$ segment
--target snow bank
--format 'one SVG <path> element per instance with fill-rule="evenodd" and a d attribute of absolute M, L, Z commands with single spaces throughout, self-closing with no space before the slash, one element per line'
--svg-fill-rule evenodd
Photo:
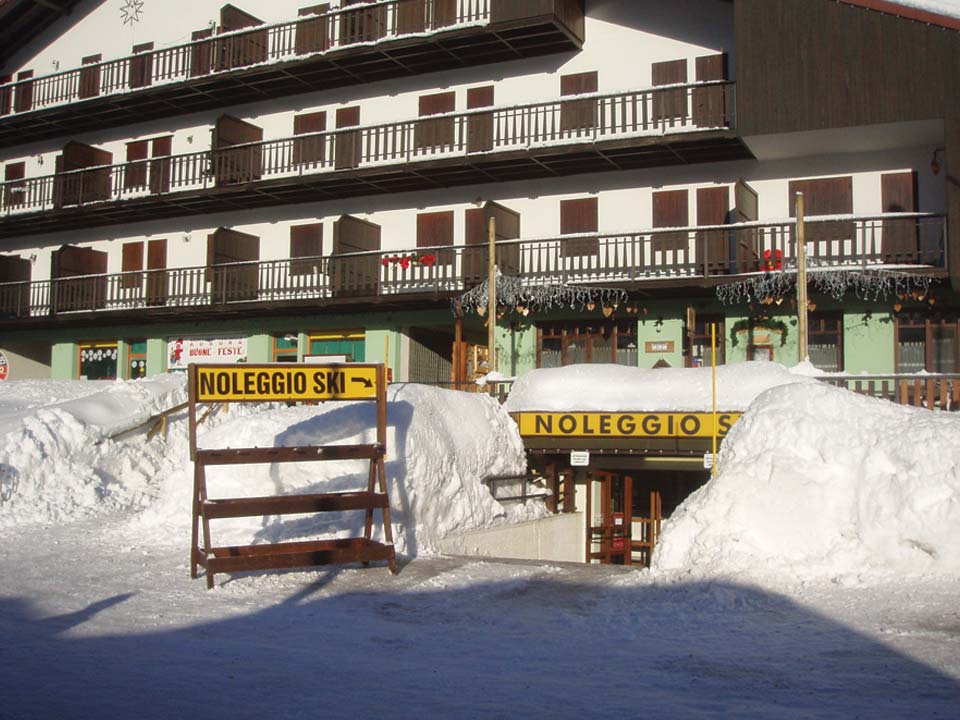
<path fill-rule="evenodd" d="M 532 411 L 596 411 L 619 412 L 642 411 L 709 411 L 712 406 L 712 368 L 680 368 L 645 369 L 608 364 L 592 364 L 533 370 L 516 379 L 504 408 L 509 412 Z M 795 373 L 776 362 L 747 362 L 717 367 L 718 411 L 742 411 L 761 393 L 777 385 L 814 382 L 802 366 Z"/>
<path fill-rule="evenodd" d="M 495 401 L 486 396 L 410 384 L 389 386 L 388 395 L 388 428 L 386 469 L 395 543 L 399 553 L 411 555 L 436 553 L 439 539 L 451 533 L 488 526 L 511 520 L 523 520 L 547 514 L 542 504 L 533 503 L 509 511 L 497 502 L 480 480 L 488 476 L 524 473 L 525 465 L 523 446 L 515 425 Z M 375 443 L 375 405 L 371 403 L 328 403 L 316 406 L 264 407 L 233 406 L 229 413 L 201 426 L 198 441 L 203 448 Z M 255 465 L 208 468 L 209 497 L 237 497 L 303 492 L 335 492 L 366 488 L 369 463 L 365 461 L 334 461 L 326 462 Z M 281 541 L 309 537 L 355 536 L 362 532 L 363 512 L 216 521 L 213 526 L 215 544 Z M 189 536 L 192 475 L 184 428 L 171 431 L 171 454 L 177 458 L 170 466 L 157 501 L 133 522 L 138 533 L 162 541 Z"/>
<path fill-rule="evenodd" d="M 124 382 L 48 381 L 15 381 L 0 384 L 0 528 L 29 523 L 54 523 L 97 512 L 143 506 L 150 499 L 151 479 L 162 459 L 162 447 L 112 441 L 109 436 L 137 426 L 159 411 L 185 400 L 184 378 L 175 376 L 161 376 L 153 379 Z"/>
<path fill-rule="evenodd" d="M 803 577 L 823 576 L 849 578 L 872 573 L 960 573 L 960 416 L 907 407 L 818 383 L 779 387 L 761 395 L 733 428 L 722 446 L 719 476 L 691 495 L 665 524 L 653 567 L 725 574 L 758 573 L 776 569 Z"/>

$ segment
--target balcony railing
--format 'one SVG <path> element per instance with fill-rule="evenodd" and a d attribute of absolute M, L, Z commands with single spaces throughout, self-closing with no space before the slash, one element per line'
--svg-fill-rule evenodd
<path fill-rule="evenodd" d="M 51 280 L 0 284 L 0 318 L 24 320 L 79 312 L 130 311 L 213 307 L 233 303 L 297 304 L 328 300 L 360 301 L 408 295 L 453 296 L 482 282 L 488 272 L 485 245 L 456 245 L 427 249 L 383 251 L 60 278 Z M 796 256 L 791 222 L 657 230 L 613 235 L 578 235 L 547 239 L 499 241 L 496 260 L 503 273 L 520 276 L 530 286 L 551 283 L 610 283 L 629 287 L 657 281 L 694 283 L 761 271 L 765 253 L 780 250 L 787 268 Z M 850 268 L 886 267 L 904 265 L 941 268 L 945 262 L 946 220 L 938 215 L 900 214 L 874 217 L 851 217 L 842 227 L 812 221 L 807 224 L 814 238 L 806 243 L 811 265 Z"/>
<path fill-rule="evenodd" d="M 817 377 L 818 380 L 862 394 L 889 400 L 905 405 L 950 411 L 960 411 L 960 374 L 929 373 L 888 375 L 878 374 L 843 375 L 831 374 Z"/>
<path fill-rule="evenodd" d="M 372 4 L 344 8 L 279 24 L 258 26 L 224 33 L 176 46 L 139 53 L 119 59 L 87 64 L 70 70 L 0 85 L 0 115 L 16 114 L 100 96 L 141 90 L 160 84 L 180 82 L 262 64 L 295 58 L 408 35 L 445 30 L 466 25 L 487 23 L 490 19 L 490 0 L 457 0 L 453 3 L 430 0 L 386 0 Z"/>
<path fill-rule="evenodd" d="M 324 174 L 360 169 L 464 158 L 479 162 L 493 154 L 570 145 L 589 145 L 609 141 L 679 135 L 727 128 L 733 125 L 734 85 L 729 82 L 705 82 L 610 94 L 593 94 L 529 105 L 441 114 L 400 122 L 327 131 L 219 149 L 70 171 L 41 177 L 12 180 L 0 184 L 0 203 L 6 216 L 220 188 L 233 191 L 250 183 L 299 184 Z"/>

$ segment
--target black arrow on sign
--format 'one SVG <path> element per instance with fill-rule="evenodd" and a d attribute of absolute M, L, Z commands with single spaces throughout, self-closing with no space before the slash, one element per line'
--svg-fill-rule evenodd
<path fill-rule="evenodd" d="M 351 382 L 358 382 L 363 383 L 365 388 L 373 388 L 373 381 L 369 379 L 365 378 L 359 378 L 353 377 L 355 378 L 351 378 Z"/>

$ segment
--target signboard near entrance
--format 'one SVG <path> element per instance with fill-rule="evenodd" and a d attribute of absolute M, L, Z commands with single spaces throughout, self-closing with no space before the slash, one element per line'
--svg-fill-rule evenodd
<path fill-rule="evenodd" d="M 579 437 L 636 438 L 649 437 L 674 438 L 711 437 L 714 431 L 714 417 L 712 413 L 607 413 L 589 412 L 545 413 L 527 412 L 518 414 L 518 421 L 521 437 Z M 730 428 L 742 413 L 717 413 L 716 419 L 717 433 L 721 437 L 726 435 Z"/>
<path fill-rule="evenodd" d="M 8 372 L 9 365 L 6 357 L 4 353 L 0 352 L 0 381 L 6 380 Z"/>
<path fill-rule="evenodd" d="M 590 462 L 590 451 L 582 450 L 580 451 L 571 451 L 570 456 L 570 463 L 571 467 L 588 467 Z"/>
<path fill-rule="evenodd" d="M 220 366 L 198 365 L 196 369 L 196 402 L 250 401 L 345 400 L 375 399 L 377 395 L 376 377 L 377 365 L 327 365 L 295 366 L 280 364 L 276 365 L 254 365 Z"/>
<path fill-rule="evenodd" d="M 221 338 L 200 338 L 181 337 L 168 340 L 168 370 L 185 370 L 190 363 L 245 363 L 247 359 L 247 338 L 243 337 Z"/>

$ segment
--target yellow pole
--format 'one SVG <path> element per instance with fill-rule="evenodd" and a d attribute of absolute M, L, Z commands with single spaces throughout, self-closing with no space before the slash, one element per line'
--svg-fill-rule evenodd
<path fill-rule="evenodd" d="M 717 455 L 718 439 L 717 395 L 717 366 L 716 362 L 717 352 L 716 323 L 711 323 L 711 341 L 712 389 L 712 453 L 713 457 L 712 470 L 713 477 L 716 477 L 718 472 L 718 459 Z"/>
<path fill-rule="evenodd" d="M 390 337 L 388 333 L 385 337 L 385 362 L 384 362 L 387 374 L 389 378 L 390 358 Z"/>
<path fill-rule="evenodd" d="M 491 216 L 489 220 L 488 241 L 488 318 L 488 373 L 494 372 L 496 368 L 495 334 L 496 328 L 496 260 L 495 256 L 496 224 L 495 218 Z"/>
<path fill-rule="evenodd" d="M 802 193 L 796 193 L 796 220 L 798 275 L 797 275 L 798 347 L 799 362 L 808 360 L 808 304 L 805 236 L 804 197 Z"/>

